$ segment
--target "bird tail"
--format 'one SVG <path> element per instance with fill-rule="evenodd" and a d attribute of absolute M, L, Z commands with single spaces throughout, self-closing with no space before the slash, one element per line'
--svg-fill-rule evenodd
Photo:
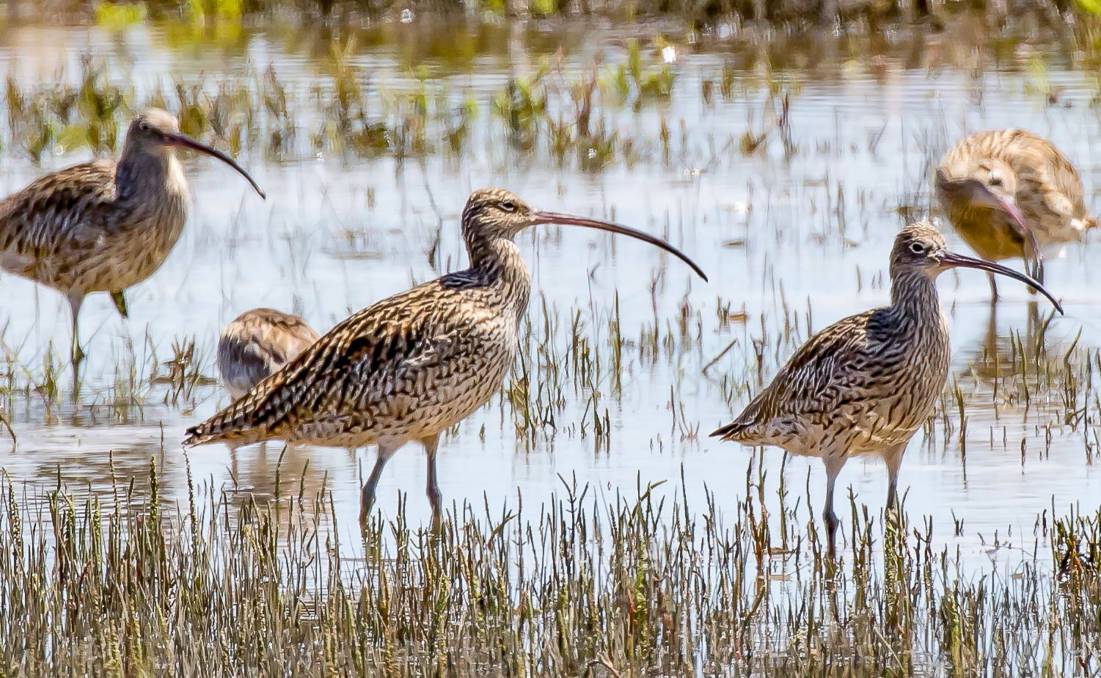
<path fill-rule="evenodd" d="M 759 425 L 768 418 L 763 416 L 762 410 L 764 406 L 763 393 L 753 399 L 736 418 L 733 422 L 720 427 L 711 433 L 711 437 L 717 437 L 723 440 L 755 444 L 759 443 L 758 436 L 760 434 Z"/>
<path fill-rule="evenodd" d="M 269 380 L 265 380 L 251 391 L 205 421 L 188 429 L 182 444 L 187 447 L 219 442 L 226 442 L 245 445 L 271 438 L 272 422 L 278 418 L 268 405 L 271 400 L 269 396 L 272 388 L 263 388 Z"/>
<path fill-rule="evenodd" d="M 732 441 L 741 441 L 747 431 L 749 424 L 740 419 L 720 427 L 710 433 L 710 437 L 717 437 L 723 440 Z"/>

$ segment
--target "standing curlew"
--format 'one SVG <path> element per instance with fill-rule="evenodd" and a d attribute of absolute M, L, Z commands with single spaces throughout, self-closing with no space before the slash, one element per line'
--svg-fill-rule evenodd
<path fill-rule="evenodd" d="M 1042 252 L 1047 247 L 1080 239 L 1084 231 L 1095 226 L 1097 222 L 1088 215 L 1084 202 L 1082 180 L 1070 161 L 1048 141 L 1024 130 L 1008 129 L 976 133 L 963 139 L 942 158 L 936 173 L 936 190 L 938 198 L 949 219 L 964 241 L 982 257 L 989 260 L 1024 257 L 1031 267 L 1032 275 L 1043 283 Z M 989 274 L 993 299 L 997 299 L 997 290 L 994 275 Z"/>
<path fill-rule="evenodd" d="M 832 508 L 836 476 L 851 455 L 880 454 L 886 461 L 889 477 L 888 505 L 894 505 L 900 463 L 909 440 L 930 415 L 946 381 L 949 364 L 949 334 L 946 320 L 941 312 L 934 280 L 949 267 L 969 267 L 1005 275 L 1032 285 L 1050 299 L 1061 312 L 1059 304 L 1037 281 L 997 264 L 948 252 L 940 232 L 927 223 L 912 223 L 896 236 L 890 259 L 891 305 L 840 320 L 809 339 L 732 423 L 715 430 L 712 435 L 750 445 L 776 445 L 794 454 L 820 457 L 825 463 L 828 484 L 823 516 L 828 531 L 830 555 L 834 555 L 837 518 Z"/>
<path fill-rule="evenodd" d="M 160 109 L 150 109 L 135 117 L 129 127 L 119 161 L 101 160 L 75 165 L 44 176 L 0 202 L 0 268 L 54 288 L 66 296 L 71 306 L 73 363 L 76 367 L 84 356 L 79 344 L 78 315 L 85 296 L 93 292 L 108 292 L 122 317 L 128 316 L 124 290 L 148 278 L 160 267 L 180 236 L 187 217 L 188 188 L 174 148 L 189 148 L 223 160 L 246 178 L 261 197 L 266 196 L 253 179 L 231 158 L 180 133 L 176 118 Z"/>
<path fill-rule="evenodd" d="M 229 407 L 189 430 L 184 446 L 221 442 L 240 445 L 272 439 L 328 446 L 354 447 L 377 444 L 378 458 L 361 495 L 360 526 L 366 528 L 380 474 L 390 457 L 409 440 L 421 441 L 427 453 L 427 491 L 437 526 L 442 508 L 435 459 L 440 434 L 481 407 L 499 389 L 517 351 L 519 323 L 527 308 L 531 285 L 530 274 L 512 238 L 526 228 L 546 224 L 575 225 L 631 236 L 662 248 L 683 260 L 706 280 L 698 266 L 667 242 L 627 227 L 594 219 L 534 210 L 508 191 L 486 188 L 472 193 L 462 214 L 462 231 L 470 259 L 470 268 L 441 277 L 381 301 L 342 321 L 284 368 Z"/>
<path fill-rule="evenodd" d="M 257 384 L 279 370 L 287 363 L 319 339 L 319 334 L 298 316 L 267 308 L 257 308 L 242 313 L 222 330 L 217 348 L 217 366 L 223 383 L 231 398 L 235 400 L 241 397 Z"/>

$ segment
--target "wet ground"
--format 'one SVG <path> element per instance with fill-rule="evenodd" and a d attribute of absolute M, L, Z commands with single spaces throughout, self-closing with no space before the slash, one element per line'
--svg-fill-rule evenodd
<path fill-rule="evenodd" d="M 705 434 L 730 417 L 808 334 L 849 313 L 886 302 L 886 256 L 896 230 L 929 209 L 930 163 L 963 133 L 1014 125 L 1048 136 L 1078 164 L 1094 208 L 1101 179 L 1098 81 L 1085 56 L 1060 36 L 991 36 L 966 26 L 868 36 L 780 36 L 766 49 L 761 35 L 691 34 L 673 24 L 592 27 L 593 22 L 474 25 L 410 16 L 339 42 L 373 121 L 409 128 L 408 96 L 423 92 L 431 110 L 470 115 L 460 152 L 451 151 L 438 122 L 428 122 L 425 150 L 406 156 L 313 144 L 336 85 L 329 33 L 273 25 L 197 34 L 173 25 L 142 24 L 118 30 L 11 23 L 0 32 L 0 70 L 28 90 L 81 77 L 81 56 L 89 53 L 140 102 L 180 81 L 213 94 L 224 83 L 258 91 L 270 66 L 287 93 L 295 137 L 272 150 L 273 115 L 256 99 L 261 141 L 244 147 L 238 157 L 269 193 L 263 203 L 231 171 L 203 157 L 185 160 L 194 208 L 183 239 L 157 275 L 129 292 L 130 320 L 121 320 L 103 294 L 90 298 L 82 314 L 84 346 L 90 355 L 75 403 L 67 366 L 55 377 L 59 392 L 51 396 L 47 352 L 68 346 L 68 308 L 60 295 L 9 275 L 0 276 L 8 415 L 18 436 L 17 452 L 0 452 L 4 473 L 31 494 L 46 493 L 60 478 L 72 492 L 108 492 L 111 475 L 143 478 L 153 455 L 163 470 L 162 495 L 171 502 L 187 495 L 183 431 L 229 401 L 212 379 L 179 393 L 157 379 L 178 346 L 194 340 L 196 357 L 188 366 L 214 378 L 213 349 L 219 328 L 244 309 L 262 305 L 300 313 L 319 330 L 389 294 L 466 264 L 456 219 L 471 188 L 503 185 L 539 207 L 606 217 L 665 236 L 700 262 L 712 279 L 705 285 L 677 261 L 639 243 L 558 228 L 520 236 L 520 246 L 533 272 L 529 371 L 534 384 L 546 386 L 554 415 L 532 430 L 522 429 L 512 400 L 497 398 L 442 442 L 439 479 L 446 503 L 537 505 L 573 476 L 609 496 L 660 480 L 703 503 L 703 488 L 714 490 L 720 510 L 741 499 L 749 463 L 766 466 L 768 493 L 775 492 L 784 454 L 713 441 Z M 910 444 L 900 482 L 912 523 L 931 515 L 939 544 L 958 545 L 963 559 L 980 569 L 1033 552 L 1040 515 L 1096 508 L 1101 492 L 1095 382 L 1100 335 L 1096 238 L 1052 256 L 1046 279 L 1067 310 L 1044 329 L 1044 352 L 1034 349 L 1050 309 L 1007 280 L 995 313 L 982 273 L 945 274 L 938 286 L 953 332 L 953 374 L 933 424 Z M 188 452 L 192 475 L 209 488 L 271 496 L 275 481 L 331 491 L 343 532 L 353 533 L 361 466 L 373 464 L 373 450 L 288 448 L 270 444 L 236 451 L 213 445 Z M 392 517 L 404 491 L 410 523 L 426 522 L 424 455 L 412 445 L 391 460 L 379 486 L 379 509 Z M 529 144 L 496 108 L 510 81 L 523 83 L 544 63 L 546 104 Z M 14 144 L 6 144 L 0 188 L 8 194 L 42 173 L 91 156 L 87 148 L 47 154 L 36 164 Z M 591 144 L 555 154 L 550 124 L 580 124 L 571 88 L 596 72 Z M 878 460 L 853 460 L 839 484 L 877 514 L 886 496 L 885 470 Z M 824 487 L 819 461 L 791 459 L 783 467 L 789 489 L 802 498 L 801 512 L 817 517 Z M 637 81 L 617 93 L 616 68 L 629 60 L 629 39 L 638 39 L 644 73 L 669 78 L 672 93 L 649 95 Z M 601 368 L 580 368 L 569 360 L 574 317 Z M 624 346 L 621 371 L 612 368 L 609 321 L 617 300 Z M 611 425 L 606 436 L 594 434 L 594 410 Z M 550 342 L 541 348 L 547 316 L 558 319 Z M 566 365 L 565 386 L 554 387 L 553 365 Z M 848 501 L 838 502 L 846 526 Z"/>

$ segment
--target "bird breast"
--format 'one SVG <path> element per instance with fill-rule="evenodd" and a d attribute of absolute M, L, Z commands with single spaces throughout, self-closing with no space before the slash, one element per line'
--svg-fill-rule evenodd
<path fill-rule="evenodd" d="M 948 208 L 949 219 L 962 239 L 977 253 L 983 258 L 996 261 L 1023 256 L 1024 241 L 1005 215 L 989 208 L 949 203 Z M 1039 241 L 1041 234 L 1037 230 L 1036 234 Z"/>
<path fill-rule="evenodd" d="M 878 452 L 885 448 L 906 442 L 921 427 L 931 414 L 946 382 L 950 357 L 949 333 L 946 319 L 938 310 L 936 317 L 924 322 L 911 321 L 914 325 L 872 362 L 872 378 L 861 382 L 860 393 L 854 395 L 848 416 L 853 422 L 851 438 L 845 443 L 851 454 Z"/>

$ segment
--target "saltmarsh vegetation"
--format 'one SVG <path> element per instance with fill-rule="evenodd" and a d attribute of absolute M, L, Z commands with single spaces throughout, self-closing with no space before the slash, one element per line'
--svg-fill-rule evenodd
<path fill-rule="evenodd" d="M 643 159 L 668 158 L 670 139 L 666 132 L 656 143 L 623 136 L 616 128 L 616 112 L 637 110 L 646 102 L 670 100 L 675 72 L 660 57 L 663 41 L 659 35 L 645 47 L 635 38 L 627 42 L 624 63 L 595 64 L 584 74 L 565 73 L 551 58 L 543 58 L 529 74 L 516 74 L 501 90 L 480 97 L 471 92 L 455 92 L 420 68 L 380 90 L 369 88 L 369 72 L 353 62 L 355 39 L 334 40 L 320 63 L 318 77 L 310 84 L 285 81 L 274 68 L 220 81 L 177 79 L 140 95 L 117 74 L 110 78 L 103 62 L 86 55 L 71 79 L 63 71 L 49 84 L 23 84 L 10 74 L 6 81 L 7 125 L 0 129 L 0 144 L 37 163 L 49 153 L 64 153 L 88 149 L 98 154 L 116 152 L 121 142 L 117 132 L 135 112 L 154 105 L 177 113 L 182 132 L 225 146 L 234 154 L 259 150 L 270 160 L 288 160 L 321 154 L 361 158 L 392 157 L 402 160 L 441 155 L 458 159 L 467 154 L 475 123 L 488 122 L 491 134 L 499 135 L 517 156 L 549 156 L 559 165 L 597 171 L 618 160 L 632 165 Z"/>
<path fill-rule="evenodd" d="M 149 15 L 156 17 L 186 17 L 194 22 L 210 18 L 231 22 L 253 14 L 298 12 L 315 17 L 342 18 L 418 12 L 533 17 L 608 16 L 620 19 L 660 16 L 671 16 L 704 24 L 722 21 L 742 23 L 767 21 L 776 25 L 827 25 L 834 22 L 875 24 L 899 20 L 929 20 L 936 25 L 966 11 L 976 11 L 997 20 L 1028 14 L 1043 20 L 1052 20 L 1063 12 L 1076 11 L 1101 14 L 1101 4 L 1096 0 L 858 0 L 416 0 L 409 2 L 383 0 L 146 0 L 142 3 L 125 0 L 106 0 L 96 5 L 95 16 L 102 23 L 117 26 L 144 20 Z M 73 11 L 82 11 L 82 3 L 71 1 Z"/>
<path fill-rule="evenodd" d="M 1095 675 L 1101 655 L 1101 514 L 1044 514 L 1033 527 L 1035 544 L 1013 571 L 971 577 L 948 546 L 936 550 L 932 524 L 912 525 L 854 510 L 843 566 L 831 567 L 815 527 L 797 519 L 798 490 L 780 484 L 776 496 L 766 496 L 762 467 L 750 467 L 736 512 L 727 516 L 716 510 L 710 494 L 689 501 L 683 487 L 640 486 L 628 495 L 605 496 L 596 489 L 565 478 L 559 494 L 537 507 L 514 501 L 452 508 L 438 534 L 396 522 L 373 522 L 364 544 L 341 542 L 330 495 L 276 485 L 275 497 L 264 504 L 187 479 L 188 497 L 176 506 L 161 502 L 156 456 L 145 478 L 117 479 L 104 499 L 75 496 L 62 485 L 39 496 L 6 483 L 0 520 L 0 667 L 7 674 L 232 673 L 246 666 L 263 674 L 477 675 L 820 675 L 824 672 L 869 675 Z"/>

